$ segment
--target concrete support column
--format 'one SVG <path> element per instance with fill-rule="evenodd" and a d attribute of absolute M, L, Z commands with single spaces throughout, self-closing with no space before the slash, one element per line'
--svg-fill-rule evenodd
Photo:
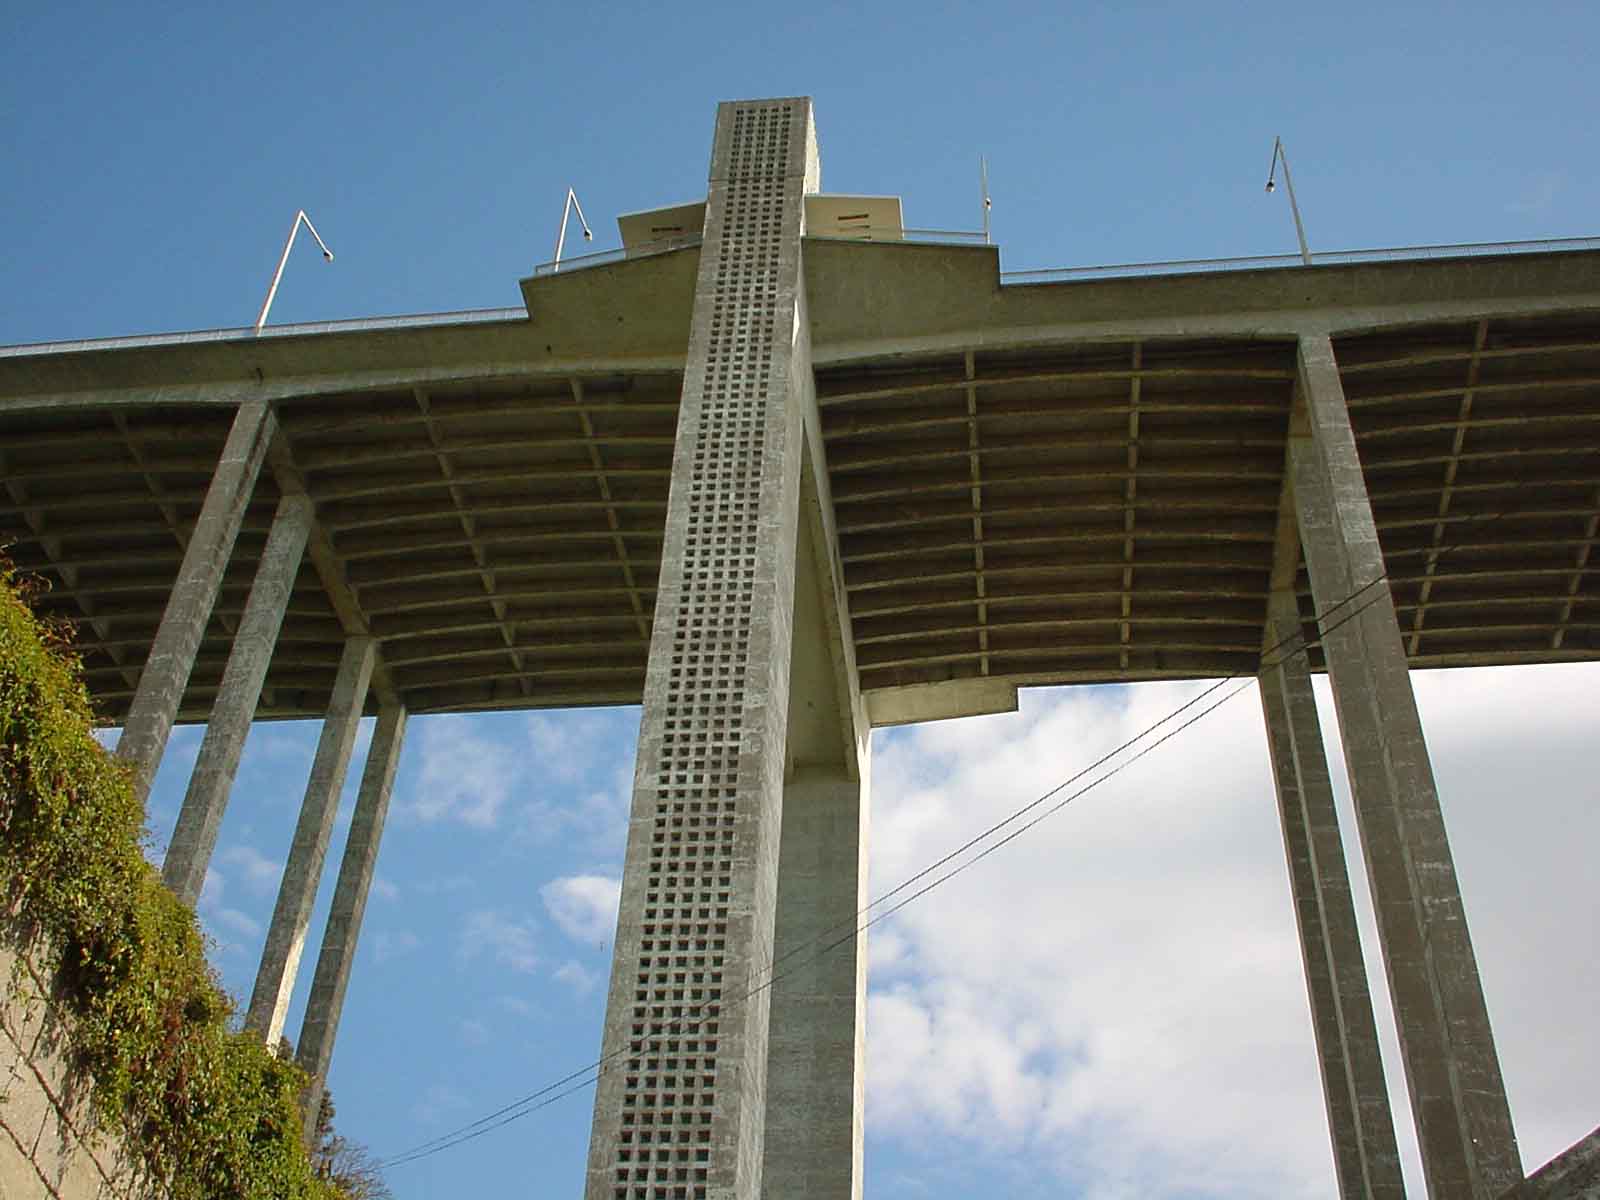
<path fill-rule="evenodd" d="M 866 902 L 866 782 L 837 769 L 802 767 L 786 783 L 784 801 L 768 1062 L 767 1117 L 762 1197 L 766 1200 L 859 1200 L 862 1193 L 866 964 L 866 938 L 855 934 Z"/>
<path fill-rule="evenodd" d="M 248 598 L 174 832 L 163 865 L 163 880 L 186 904 L 193 906 L 198 900 L 248 732 L 252 722 L 313 519 L 313 504 L 303 493 L 282 496 Z"/>
<path fill-rule="evenodd" d="M 188 543 L 177 578 L 143 669 L 115 753 L 118 758 L 132 765 L 134 793 L 141 804 L 145 803 L 173 724 L 259 471 L 275 430 L 275 419 L 267 403 L 249 402 L 239 407 Z"/>
<path fill-rule="evenodd" d="M 1497 1197 L 1522 1179 L 1521 1164 L 1483 994 L 1369 499 L 1331 343 L 1327 337 L 1306 336 L 1299 345 L 1299 395 L 1290 430 L 1289 460 L 1302 544 L 1322 625 L 1324 651 L 1334 691 L 1428 1188 L 1434 1200 Z"/>
<path fill-rule="evenodd" d="M 803 447 L 800 393 L 811 377 L 800 260 L 804 194 L 818 177 L 809 101 L 773 100 L 720 105 L 665 528 L 616 937 L 586 1184 L 587 1199 L 756 1200 L 762 1185 L 770 992 L 762 987 L 772 960 L 788 722 L 792 610 Z"/>
<path fill-rule="evenodd" d="M 1339 1188 L 1343 1199 L 1404 1200 L 1404 1187 L 1370 995 L 1318 716 L 1293 591 L 1279 590 L 1271 597 L 1264 658 L 1259 683 L 1280 808 L 1281 820 Z"/>
<path fill-rule="evenodd" d="M 376 642 L 366 636 L 347 640 L 324 723 L 244 1025 L 271 1047 L 280 1038 L 321 876 L 327 848 L 376 657 Z"/>
<path fill-rule="evenodd" d="M 303 1128 L 309 1140 L 328 1072 L 348 981 L 357 945 L 407 721 L 407 711 L 397 703 L 381 709 L 367 756 L 358 796 L 297 1047 L 297 1063 L 311 1079 L 302 1099 Z"/>

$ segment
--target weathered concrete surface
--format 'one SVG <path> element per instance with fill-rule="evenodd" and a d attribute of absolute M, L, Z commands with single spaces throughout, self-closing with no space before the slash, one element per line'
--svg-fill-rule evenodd
<path fill-rule="evenodd" d="M 876 689 L 865 694 L 867 716 L 874 728 L 969 716 L 1016 712 L 1018 707 L 1018 688 L 1013 681 L 997 678 L 973 678 Z"/>
<path fill-rule="evenodd" d="M 1348 1200 L 1366 1197 L 1404 1200 L 1405 1192 L 1372 1006 L 1338 822 L 1294 594 L 1282 588 L 1273 592 L 1259 681 L 1324 1094 L 1340 1195 Z M 1293 562 L 1286 572 L 1293 579 Z"/>
<path fill-rule="evenodd" d="M 288 494 L 280 500 L 224 671 L 221 689 L 212 712 L 163 865 L 163 880 L 186 904 L 193 906 L 198 900 L 246 740 L 255 712 L 313 519 L 313 504 L 305 494 Z"/>
<path fill-rule="evenodd" d="M 772 960 L 789 693 L 790 646 L 803 440 L 796 390 L 811 373 L 801 329 L 800 241 L 803 197 L 818 175 L 809 101 L 779 100 L 720 106 L 650 652 L 617 934 L 587 1175 L 588 1200 L 674 1195 L 690 1200 L 752 1198 L 761 1192 L 770 992 L 759 987 Z"/>
<path fill-rule="evenodd" d="M 1375 907 L 1429 1193 L 1436 1200 L 1464 1197 L 1492 1200 L 1522 1178 L 1520 1159 L 1477 967 L 1361 466 L 1330 342 L 1323 336 L 1301 340 L 1299 394 L 1289 433 L 1288 453 L 1301 540 L 1315 598 Z"/>
<path fill-rule="evenodd" d="M 768 1058 L 768 1089 L 763 1196 L 768 1200 L 858 1200 L 862 1193 L 865 1028 L 866 938 L 855 934 L 866 901 L 866 782 L 836 770 L 800 767 L 785 787 Z"/>
<path fill-rule="evenodd" d="M 1600 307 L 1600 252 L 1382 262 L 1258 271 L 1232 271 L 1001 286 L 996 247 L 820 240 L 806 243 L 806 284 L 814 306 L 812 335 L 819 366 L 859 356 L 898 355 L 950 346 L 1020 346 L 1035 342 L 1090 341 L 1104 338 L 1296 335 L 1309 330 L 1332 332 L 1460 318 L 1488 305 L 1501 314 Z"/>
<path fill-rule="evenodd" d="M 28 962 L 21 965 L 20 992 L 0 1002 L 0 1199 L 11 1200 L 135 1200 L 149 1193 L 139 1186 L 137 1173 L 115 1136 L 101 1128 L 93 1114 L 86 1082 L 72 1072 L 65 1049 L 65 1030 L 47 1006 L 50 989 Z M 0 946 L 0 980 L 9 984 L 18 965 L 14 950 Z"/>
<path fill-rule="evenodd" d="M 399 705 L 387 705 L 380 712 L 370 745 L 331 907 L 325 929 L 296 1052 L 297 1063 L 312 1080 L 301 1099 L 303 1124 L 309 1139 L 314 1130 L 316 1112 L 326 1080 L 377 857 L 407 722 L 407 711 Z"/>
<path fill-rule="evenodd" d="M 376 642 L 370 638 L 348 639 L 316 752 L 244 1025 L 260 1036 L 267 1045 L 274 1046 L 281 1035 L 319 883 L 339 799 L 359 725 L 376 656 Z"/>
<path fill-rule="evenodd" d="M 115 754 L 133 767 L 134 792 L 141 805 L 146 799 L 164 750 L 230 555 L 276 424 L 269 406 L 257 403 L 240 406 L 214 473 L 158 631 L 147 658 Z"/>
<path fill-rule="evenodd" d="M 1504 1194 L 1501 1200 L 1600 1200 L 1600 1129 L 1599 1127 Z"/>

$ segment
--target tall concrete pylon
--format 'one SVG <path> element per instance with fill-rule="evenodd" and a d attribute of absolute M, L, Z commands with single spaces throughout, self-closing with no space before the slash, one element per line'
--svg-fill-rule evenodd
<path fill-rule="evenodd" d="M 825 965 L 804 953 L 820 919 L 853 920 L 860 891 L 863 727 L 834 669 L 843 659 L 817 644 L 839 625 L 819 618 L 835 595 L 824 587 L 801 504 L 803 476 L 814 494 L 823 472 L 807 465 L 809 426 L 816 428 L 800 249 L 806 196 L 820 185 L 816 140 L 808 99 L 723 104 L 719 107 L 651 646 L 587 1180 L 587 1200 L 859 1194 L 861 1018 L 864 978 L 860 948 Z M 811 1189 L 787 1160 L 763 1188 L 763 1170 L 774 1161 L 772 1131 L 782 1124 L 786 1157 L 828 1174 Z M 774 1032 L 770 1017 L 781 1007 L 786 1028 Z M 769 1073 L 769 1055 L 782 1063 L 779 1080 Z"/>

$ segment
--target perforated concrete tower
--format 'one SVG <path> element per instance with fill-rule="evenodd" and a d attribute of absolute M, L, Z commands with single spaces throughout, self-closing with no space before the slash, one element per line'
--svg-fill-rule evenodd
<path fill-rule="evenodd" d="M 828 672 L 792 671 L 793 643 L 823 637 L 817 579 L 800 520 L 807 410 L 815 422 L 800 259 L 804 196 L 818 187 L 818 161 L 809 100 L 724 104 L 719 109 L 646 683 L 619 923 L 588 1172 L 589 1200 L 687 1200 L 756 1195 L 761 1189 L 769 1109 L 781 1109 L 786 1150 L 843 1183 L 826 1194 L 859 1192 L 858 1070 L 862 973 L 854 961 L 825 964 L 838 988 L 810 1011 L 793 1012 L 794 1035 L 834 1041 L 821 1061 L 802 1046 L 810 1071 L 784 1070 L 785 1085 L 807 1089 L 809 1073 L 836 1092 L 778 1104 L 768 1089 L 770 1006 L 798 986 L 815 986 L 817 964 L 775 964 L 781 841 L 813 842 L 805 885 L 793 898 L 796 937 L 813 934 L 831 896 L 848 924 L 859 892 L 859 744 L 848 701 L 843 714 L 847 737 L 830 736 L 837 786 L 810 777 L 817 764 L 801 762 L 802 724 L 839 723 L 838 693 Z M 844 822 L 845 856 L 816 854 L 815 812 L 785 813 L 786 806 L 824 811 Z M 764 1195 L 816 1194 L 823 1179 L 776 1171 Z"/>

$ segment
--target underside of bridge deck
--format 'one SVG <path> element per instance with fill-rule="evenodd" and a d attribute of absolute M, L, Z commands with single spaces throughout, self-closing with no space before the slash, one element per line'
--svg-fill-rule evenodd
<path fill-rule="evenodd" d="M 1416 667 L 1600 658 L 1600 595 L 1592 556 L 1600 517 L 1600 325 L 1592 254 L 1551 255 L 1546 275 L 1590 283 L 1534 312 L 1493 294 L 1494 264 L 1410 263 L 1376 267 L 1250 272 L 1241 276 L 1000 287 L 988 249 L 809 244 L 818 401 L 862 691 L 987 679 L 1018 685 L 1253 674 L 1260 650 L 1295 371 L 1294 314 L 1275 325 L 1257 310 L 1303 278 L 1299 302 L 1347 317 L 1333 339 L 1410 658 Z M 125 713 L 230 424 L 235 400 L 267 387 L 276 399 L 279 432 L 248 509 L 179 717 L 206 718 L 281 490 L 306 490 L 317 519 L 266 682 L 261 717 L 321 715 L 347 634 L 371 633 L 381 645 L 380 689 L 416 713 L 637 702 L 642 691 L 683 370 L 666 355 L 697 249 L 527 284 L 531 317 L 468 327 L 332 331 L 266 339 L 10 351 L 0 361 L 0 534 L 18 568 L 42 581 L 42 608 L 72 624 L 99 711 L 112 722 Z M 947 288 L 947 311 L 969 324 L 886 351 L 888 331 L 865 327 L 885 261 L 906 264 L 902 289 Z M 1373 302 L 1385 283 L 1445 300 L 1418 311 L 1456 314 L 1419 323 Z M 562 306 L 580 301 L 618 326 L 596 333 Z M 1542 279 L 1526 262 L 1506 260 L 1500 273 L 1529 290 Z M 1303 573 L 1299 588 L 1308 634 L 1315 614 Z M 1163 316 L 1157 325 L 1131 316 L 1135 300 Z"/>

